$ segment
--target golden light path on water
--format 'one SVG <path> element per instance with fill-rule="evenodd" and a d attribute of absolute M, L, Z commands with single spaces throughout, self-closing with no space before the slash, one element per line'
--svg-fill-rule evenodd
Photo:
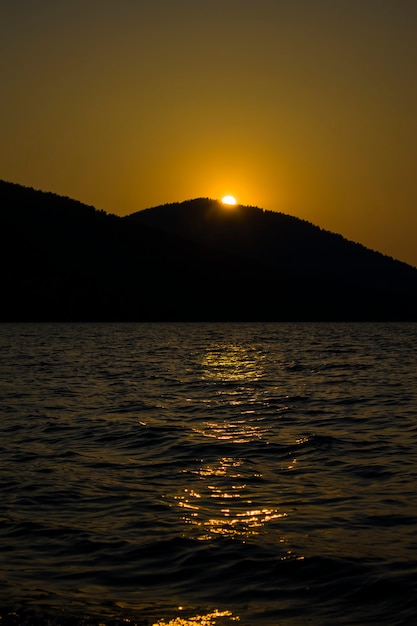
<path fill-rule="evenodd" d="M 177 617 L 167 622 L 162 620 L 153 624 L 153 626 L 211 626 L 239 621 L 239 616 L 233 616 L 232 612 L 228 611 L 221 611 L 215 610 L 215 611 L 202 615 L 198 615 L 186 618 L 181 617 Z M 178 608 L 181 610 L 182 606 Z"/>
<path fill-rule="evenodd" d="M 177 506 L 181 509 L 183 522 L 194 529 L 197 539 L 204 541 L 219 535 L 238 538 L 244 540 L 259 534 L 266 525 L 288 515 L 269 502 L 257 503 L 253 483 L 262 480 L 262 475 L 250 468 L 245 460 L 235 456 L 221 456 L 214 462 L 201 464 L 200 468 L 192 468 L 182 471 L 191 477 L 190 483 L 174 496 Z M 263 366 L 265 358 L 263 353 L 253 347 L 246 347 L 239 344 L 219 344 L 207 348 L 201 363 L 203 380 L 219 383 L 215 396 L 208 400 L 211 418 L 193 429 L 197 435 L 236 445 L 239 452 L 239 444 L 246 444 L 267 438 L 268 431 L 263 418 L 258 416 L 255 407 L 259 401 L 256 383 L 264 374 Z M 248 480 L 253 485 L 248 487 Z"/>
<path fill-rule="evenodd" d="M 194 436 L 208 438 L 222 443 L 235 445 L 237 455 L 219 456 L 213 461 L 201 460 L 201 464 L 181 471 L 186 478 L 186 485 L 171 497 L 180 511 L 182 521 L 195 540 L 208 541 L 220 536 L 239 540 L 244 543 L 263 532 L 271 524 L 279 524 L 279 520 L 287 517 L 287 513 L 277 505 L 275 492 L 271 492 L 264 502 L 258 502 L 259 494 L 257 487 L 258 481 L 263 480 L 264 467 L 254 470 L 248 460 L 239 456 L 241 445 L 267 441 L 270 432 L 258 404 L 264 402 L 259 391 L 259 382 L 265 374 L 264 369 L 266 358 L 264 353 L 253 346 L 246 346 L 235 343 L 218 343 L 207 348 L 201 361 L 201 379 L 209 383 L 210 393 L 201 400 L 209 418 L 193 428 Z M 227 610 L 214 610 L 210 613 L 188 617 L 180 615 L 169 621 L 158 621 L 154 626 L 219 626 L 239 621 L 240 617 Z M 304 557 L 295 557 L 289 549 L 282 555 L 281 560 Z M 292 458 L 284 467 L 288 472 L 293 469 L 296 459 Z M 277 542 L 287 543 L 286 537 L 280 533 Z M 283 404 L 282 411 L 289 408 Z"/>

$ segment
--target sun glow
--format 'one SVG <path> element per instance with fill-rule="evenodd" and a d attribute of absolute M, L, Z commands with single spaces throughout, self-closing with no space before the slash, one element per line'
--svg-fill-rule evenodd
<path fill-rule="evenodd" d="M 233 206 L 237 204 L 236 198 L 230 195 L 227 195 L 222 198 L 222 203 L 231 206 Z"/>

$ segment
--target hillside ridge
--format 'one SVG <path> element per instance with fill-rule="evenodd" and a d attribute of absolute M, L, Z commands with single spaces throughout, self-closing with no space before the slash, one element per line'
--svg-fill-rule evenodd
<path fill-rule="evenodd" d="M 208 197 L 151 208 L 122 218 L 69 198 L 0 180 L 0 257 L 4 270 L 0 321 L 343 321 L 362 321 L 417 320 L 417 269 L 368 249 L 299 219 L 253 207 L 239 206 L 231 210 Z"/>
<path fill-rule="evenodd" d="M 323 275 L 357 281 L 375 281 L 398 286 L 399 275 L 403 277 L 400 281 L 405 283 L 417 275 L 417 270 L 410 265 L 350 240 L 339 234 L 323 229 L 312 223 L 287 214 L 270 211 L 256 207 L 239 205 L 231 209 L 224 207 L 221 202 L 207 198 L 200 198 L 179 203 L 166 204 L 134 213 L 124 218 L 171 232 L 198 243 L 230 251 L 242 257 L 261 260 L 272 267 L 313 275 L 319 272 Z"/>

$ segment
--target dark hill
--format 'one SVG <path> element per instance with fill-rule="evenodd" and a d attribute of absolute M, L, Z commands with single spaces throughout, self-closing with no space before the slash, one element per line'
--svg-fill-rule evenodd
<path fill-rule="evenodd" d="M 417 269 L 348 240 L 340 235 L 324 230 L 306 221 L 284 214 L 260 209 L 256 207 L 240 206 L 229 209 L 217 201 L 202 198 L 181 203 L 168 204 L 137 212 L 127 218 L 139 223 L 157 227 L 164 231 L 176 234 L 214 250 L 224 250 L 255 262 L 260 261 L 273 268 L 311 278 L 318 277 L 363 284 L 369 286 L 407 290 L 412 282 L 416 283 Z"/>
<path fill-rule="evenodd" d="M 0 252 L 3 271 L 1 310 L 0 321 L 151 321 L 356 320 L 417 320 L 417 270 L 371 251 L 296 219 L 245 206 L 229 212 L 212 200 L 200 200 L 150 209 L 126 218 L 120 218 L 67 198 L 0 181 Z"/>

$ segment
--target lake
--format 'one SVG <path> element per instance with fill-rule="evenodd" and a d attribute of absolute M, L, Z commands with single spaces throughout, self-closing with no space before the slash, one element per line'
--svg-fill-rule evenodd
<path fill-rule="evenodd" d="M 0 609 L 3 624 L 143 624 L 163 626 L 207 626 L 239 623 L 243 626 L 285 626 L 351 624 L 417 624 L 417 324 L 283 324 L 113 324 L 1 324 L 0 331 L 1 442 Z"/>

